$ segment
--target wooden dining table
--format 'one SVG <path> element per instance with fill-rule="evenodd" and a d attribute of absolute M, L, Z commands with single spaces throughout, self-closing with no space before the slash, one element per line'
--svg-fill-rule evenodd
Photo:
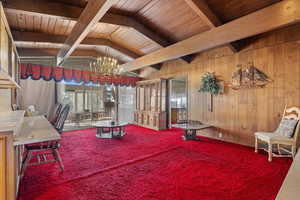
<path fill-rule="evenodd" d="M 14 137 L 14 145 L 21 145 L 37 143 L 42 142 L 46 142 L 56 140 L 60 140 L 61 136 L 60 135 L 47 119 L 43 116 L 32 116 L 30 117 L 25 117 L 22 125 L 20 131 L 17 132 Z"/>
<path fill-rule="evenodd" d="M 0 192 L 4 187 L 7 192 L 5 196 L 10 197 L 7 199 L 15 199 L 17 195 L 19 186 L 21 179 L 21 172 L 23 160 L 24 150 L 24 146 L 28 144 L 33 144 L 35 143 L 52 141 L 61 139 L 60 135 L 47 119 L 43 116 L 36 116 L 24 117 L 25 111 L 14 111 L 10 112 L 0 113 L 0 148 L 2 151 L 2 155 L 0 161 L 0 166 L 4 166 L 0 168 L 0 178 L 7 184 L 0 184 Z M 5 173 L 1 174 L 3 170 Z"/>

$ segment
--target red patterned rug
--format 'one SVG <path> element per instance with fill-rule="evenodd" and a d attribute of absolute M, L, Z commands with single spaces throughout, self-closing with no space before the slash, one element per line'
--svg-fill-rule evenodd
<path fill-rule="evenodd" d="M 68 132 L 63 133 L 62 145 L 60 150 L 65 167 L 65 171 L 61 173 L 58 165 L 54 163 L 29 167 L 21 184 L 19 200 L 141 200 L 221 200 L 271 200 L 275 198 L 291 163 L 291 159 L 283 159 L 275 158 L 270 164 L 265 154 L 255 154 L 252 148 L 200 137 L 201 141 L 183 141 L 180 136 L 182 132 L 177 129 L 162 131 L 155 131 L 131 125 L 126 128 L 128 134 L 121 139 L 99 139 L 95 137 L 95 130 L 91 129 Z"/>

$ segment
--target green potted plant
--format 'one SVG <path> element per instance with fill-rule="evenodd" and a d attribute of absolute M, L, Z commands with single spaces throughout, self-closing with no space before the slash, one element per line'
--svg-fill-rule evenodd
<path fill-rule="evenodd" d="M 214 73 L 208 72 L 207 72 L 202 76 L 201 81 L 201 89 L 200 87 L 199 92 L 207 92 L 213 95 L 219 95 L 222 91 L 222 87 L 220 82 L 217 78 Z"/>

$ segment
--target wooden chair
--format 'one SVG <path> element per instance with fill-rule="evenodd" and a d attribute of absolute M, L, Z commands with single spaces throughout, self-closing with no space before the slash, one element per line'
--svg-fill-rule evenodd
<path fill-rule="evenodd" d="M 62 108 L 62 104 L 58 103 L 60 104 L 56 104 L 55 108 L 53 112 L 50 117 L 51 117 L 49 121 L 52 125 L 55 125 L 56 122 L 60 113 Z"/>
<path fill-rule="evenodd" d="M 26 152 L 24 158 L 21 172 L 21 176 L 22 178 L 27 167 L 27 166 L 31 166 L 36 165 L 43 164 L 51 162 L 58 162 L 62 171 L 64 170 L 64 166 L 58 150 L 60 146 L 60 141 L 48 141 L 50 142 L 39 143 L 30 145 L 26 145 L 25 148 Z M 69 105 L 65 105 L 59 114 L 59 115 L 54 125 L 54 127 L 60 135 L 62 133 L 65 121 L 69 113 L 70 107 Z M 54 159 L 50 160 L 47 159 L 47 155 L 53 155 Z M 34 158 L 38 159 L 37 160 L 36 162 L 29 162 Z"/>
<path fill-rule="evenodd" d="M 16 111 L 19 110 L 19 106 L 16 104 L 12 104 L 11 107 L 12 107 L 12 111 Z"/>
<path fill-rule="evenodd" d="M 283 114 L 282 120 L 289 119 L 293 119 L 298 121 L 298 122 L 294 128 L 292 137 L 286 136 L 279 133 L 277 131 L 273 132 L 256 132 L 255 135 L 255 151 L 257 154 L 259 147 L 259 142 L 261 142 L 267 145 L 267 149 L 262 147 L 259 149 L 262 149 L 268 152 L 268 161 L 272 162 L 272 157 L 290 157 L 294 158 L 295 156 L 298 145 L 298 141 L 300 122 L 299 123 L 300 115 L 300 109 L 296 107 L 287 108 L 285 107 Z M 277 145 L 275 146 L 276 154 L 273 150 L 273 145 Z"/>

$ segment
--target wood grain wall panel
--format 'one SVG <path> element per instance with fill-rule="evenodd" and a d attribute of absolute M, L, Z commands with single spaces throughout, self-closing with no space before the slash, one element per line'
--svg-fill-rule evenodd
<path fill-rule="evenodd" d="M 143 21 L 151 27 L 152 27 L 156 30 L 161 30 L 162 34 L 170 38 L 175 41 L 179 41 L 190 37 L 201 32 L 205 31 L 210 29 L 206 24 L 202 22 L 199 16 L 195 14 L 195 13 L 184 1 L 180 0 L 173 0 L 171 1 L 167 0 L 157 0 L 146 6 L 137 13 L 137 16 Z"/>
<path fill-rule="evenodd" d="M 192 63 L 188 65 L 178 60 L 165 63 L 160 71 L 153 73 L 150 78 L 167 78 L 182 74 L 188 74 L 189 108 L 189 118 L 193 120 L 199 120 L 213 125 L 217 128 L 204 130 L 201 134 L 211 137 L 248 145 L 253 145 L 255 131 L 274 131 L 279 124 L 285 104 L 289 106 L 300 106 L 300 44 L 296 42 L 300 39 L 300 26 L 296 25 L 257 37 L 248 46 L 245 50 L 235 54 L 230 53 L 224 48 L 214 49 L 208 52 L 201 53 Z M 245 65 L 249 62 L 253 62 L 256 67 L 266 73 L 273 81 L 264 88 L 233 90 L 228 87 L 231 80 L 232 73 L 238 68 L 235 67 L 239 64 Z M 225 93 L 213 98 L 213 112 L 208 111 L 209 98 L 207 94 L 198 92 L 201 77 L 206 71 L 213 72 L 226 84 Z M 219 132 L 223 133 L 223 138 L 218 138 Z"/>

